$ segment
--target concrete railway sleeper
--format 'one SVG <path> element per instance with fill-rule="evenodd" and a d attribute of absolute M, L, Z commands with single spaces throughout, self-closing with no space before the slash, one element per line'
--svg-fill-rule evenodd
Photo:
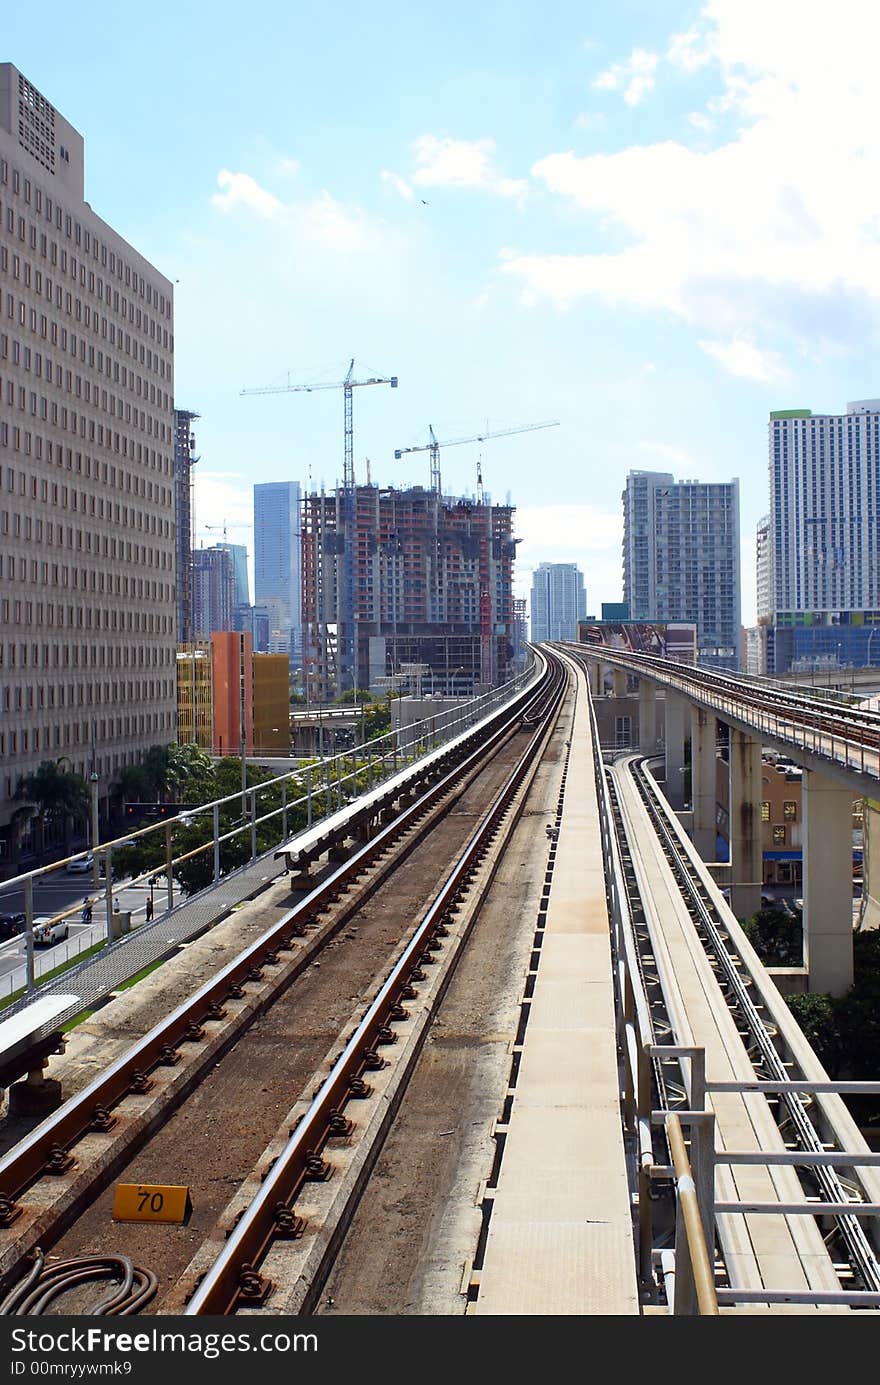
<path fill-rule="evenodd" d="M 513 734 L 528 730 L 561 680 L 552 660 L 537 688 L 515 705 L 510 723 L 496 728 L 490 739 L 360 849 L 350 859 L 148 1035 L 0 1160 L 0 1288 L 6 1290 L 20 1271 L 22 1256 L 52 1242 L 76 1217 L 128 1155 L 168 1118 L 168 1107 L 150 1123 L 127 1115 L 127 1094 L 144 1097 L 154 1083 L 160 1088 L 169 1068 L 175 1088 L 174 1105 L 182 1103 L 212 1064 L 236 1042 L 236 1037 L 314 957 L 316 937 L 300 941 L 342 895 L 349 895 L 320 926 L 323 942 L 340 931 L 346 917 L 413 846 L 424 829 L 426 813 L 432 823 L 444 817 L 462 788 Z M 93 1140 L 100 1135 L 125 1147 L 100 1172 L 77 1166 L 76 1145 L 85 1134 Z M 31 1215 L 28 1192 L 46 1178 L 77 1187 L 55 1217 L 43 1199 Z M 424 964 L 429 966 L 443 935 L 444 921 L 438 920 L 423 941 Z M 393 1007 L 373 1035 L 373 1055 L 392 1035 L 390 1028 L 401 1011 Z M 353 1100 L 368 1084 L 364 1075 L 376 1059 L 366 1056 L 349 1092 Z M 190 1044 L 198 1049 L 186 1077 L 181 1049 Z M 338 1134 L 345 1122 L 338 1111 L 327 1126 L 329 1135 Z M 405 986 L 393 1006 L 402 1007 L 407 995 Z M 392 864 L 385 859 L 394 847 L 397 856 Z M 290 1231 L 289 1221 L 281 1216 L 279 1226 Z M 293 953 L 292 964 L 283 954 Z"/>
<path fill-rule="evenodd" d="M 421 1047 L 429 1021 L 436 1010 L 514 824 L 564 692 L 566 676 L 554 660 L 553 680 L 530 724 L 541 733 L 527 747 L 474 832 L 412 938 L 359 1024 L 348 1036 L 344 1048 L 265 1175 L 260 1190 L 239 1217 L 215 1263 L 198 1280 L 183 1310 L 190 1316 L 228 1314 L 268 1307 L 271 1311 L 311 1312 L 352 1212 L 379 1151 Z M 279 1308 L 271 1279 L 261 1268 L 277 1243 L 304 1236 L 311 1230 L 311 1241 L 299 1258 L 300 1270 L 285 1269 L 287 1296 Z M 315 1195 L 314 1183 L 326 1182 L 333 1171 L 333 1154 L 324 1159 L 328 1144 L 343 1133 L 356 1147 L 347 1149 L 339 1194 Z M 322 1223 L 310 1226 L 298 1211 L 310 1202 Z M 377 1050 L 384 1045 L 395 1045 L 396 1062 L 383 1059 Z M 355 1114 L 368 1099 L 375 1098 L 361 1118 Z M 364 1138 L 357 1146 L 358 1126 Z M 413 1012 L 422 998 L 420 1014 Z"/>

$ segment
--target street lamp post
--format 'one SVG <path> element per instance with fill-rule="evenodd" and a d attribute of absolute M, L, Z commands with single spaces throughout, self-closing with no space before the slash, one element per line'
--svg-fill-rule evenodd
<path fill-rule="evenodd" d="M 100 888 L 100 869 L 97 851 L 99 842 L 98 799 L 99 776 L 93 768 L 89 777 L 90 805 L 90 849 L 92 856 L 92 866 L 93 892 L 98 895 Z"/>

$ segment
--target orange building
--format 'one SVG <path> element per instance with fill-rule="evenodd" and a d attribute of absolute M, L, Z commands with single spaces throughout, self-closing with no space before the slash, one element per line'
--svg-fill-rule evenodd
<path fill-rule="evenodd" d="M 211 637 L 212 664 L 214 752 L 219 755 L 239 755 L 242 741 L 241 709 L 243 701 L 246 748 L 250 755 L 254 749 L 253 656 L 251 635 L 247 632 L 212 632 Z"/>

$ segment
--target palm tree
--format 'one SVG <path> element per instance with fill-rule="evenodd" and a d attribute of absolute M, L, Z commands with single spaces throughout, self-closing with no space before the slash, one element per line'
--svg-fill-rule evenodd
<path fill-rule="evenodd" d="M 72 824 L 78 820 L 84 823 L 88 820 L 89 797 L 86 781 L 81 775 L 62 768 L 60 761 L 47 760 L 40 763 L 36 771 L 20 779 L 14 796 L 16 800 L 29 804 L 38 815 L 44 828 L 56 824 L 62 826 L 65 853 L 69 842 Z"/>

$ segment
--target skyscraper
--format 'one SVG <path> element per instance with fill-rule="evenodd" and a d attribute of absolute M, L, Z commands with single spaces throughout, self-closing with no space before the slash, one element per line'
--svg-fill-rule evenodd
<path fill-rule="evenodd" d="M 770 496 L 773 560 L 773 621 L 802 612 L 818 613 L 880 609 L 880 398 L 848 403 L 846 415 L 814 415 L 808 410 L 778 411 L 770 414 Z"/>
<path fill-rule="evenodd" d="M 771 623 L 768 635 L 768 668 L 770 672 L 880 662 L 880 640 L 870 638 L 880 621 L 880 398 L 850 402 L 844 415 L 815 415 L 806 408 L 771 412 L 769 430 L 771 590 Z"/>
<path fill-rule="evenodd" d="M 214 632 L 228 632 L 233 630 L 235 603 L 235 577 L 232 557 L 228 547 L 219 546 L 197 549 L 193 554 L 192 589 L 192 627 L 194 640 L 207 640 Z"/>
<path fill-rule="evenodd" d="M 698 662 L 738 669 L 740 660 L 740 558 L 738 481 L 710 483 L 689 480 L 676 482 L 671 474 L 637 471 L 629 473 L 623 497 L 624 521 L 623 558 L 624 600 L 629 603 L 632 620 L 691 622 L 697 626 Z"/>
<path fill-rule="evenodd" d="M 773 556 L 771 540 L 771 521 L 769 515 L 759 520 L 756 533 L 756 615 L 759 623 L 766 624 L 771 616 L 772 598 L 772 562 Z"/>
<path fill-rule="evenodd" d="M 538 642 L 550 640 L 573 641 L 577 640 L 577 622 L 586 617 L 586 594 L 582 574 L 575 564 L 544 562 L 534 570 L 531 591 L 531 641 Z"/>
<path fill-rule="evenodd" d="M 15 859 L 23 821 L 9 825 L 21 804 L 12 801 L 19 780 L 47 759 L 62 761 L 79 774 L 97 773 L 101 797 L 120 767 L 135 762 L 151 744 L 173 740 L 176 726 L 175 511 L 172 284 L 95 213 L 84 199 L 84 139 L 16 68 L 0 63 L 0 279 L 3 285 L 3 317 L 0 323 L 0 471 L 0 858 Z"/>
<path fill-rule="evenodd" d="M 247 560 L 247 550 L 245 545 L 234 544 L 223 541 L 215 546 L 227 550 L 232 557 L 235 587 L 234 602 L 235 606 L 250 606 L 250 594 Z"/>
<path fill-rule="evenodd" d="M 270 652 L 288 652 L 291 665 L 300 666 L 302 658 L 302 633 L 300 487 L 298 482 L 255 484 L 254 492 L 255 605 L 269 609 L 271 619 Z"/>

